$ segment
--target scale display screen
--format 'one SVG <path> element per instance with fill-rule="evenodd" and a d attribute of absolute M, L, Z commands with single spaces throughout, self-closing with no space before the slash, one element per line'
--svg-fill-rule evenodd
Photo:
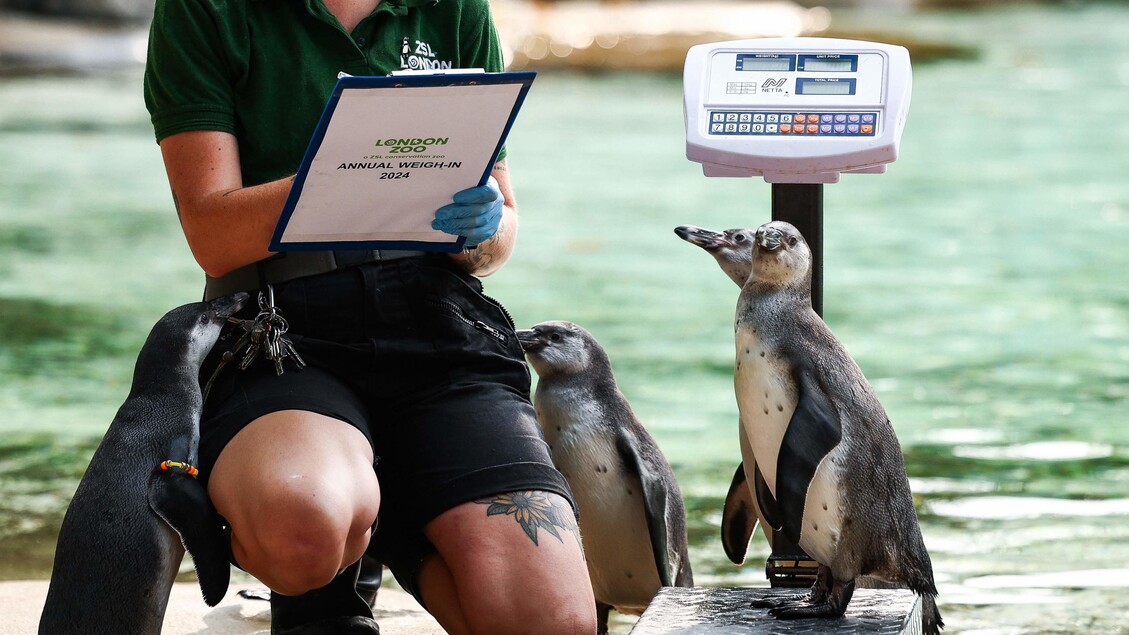
<path fill-rule="evenodd" d="M 798 78 L 796 85 L 796 95 L 855 95 L 856 80 L 850 79 Z"/>
<path fill-rule="evenodd" d="M 769 56 L 761 55 L 738 55 L 736 59 L 736 70 L 741 71 L 791 71 L 795 69 L 796 59 L 795 55 L 773 55 Z"/>
<path fill-rule="evenodd" d="M 855 40 L 799 37 L 795 38 L 759 38 L 697 45 L 688 50 L 684 72 L 684 112 L 686 119 L 687 157 L 702 164 L 706 176 L 762 176 L 771 183 L 835 183 L 841 173 L 879 173 L 895 158 L 907 114 L 912 80 L 908 50 L 900 46 Z"/>
<path fill-rule="evenodd" d="M 810 72 L 856 72 L 858 68 L 859 57 L 856 55 L 824 56 L 800 55 L 799 70 Z"/>

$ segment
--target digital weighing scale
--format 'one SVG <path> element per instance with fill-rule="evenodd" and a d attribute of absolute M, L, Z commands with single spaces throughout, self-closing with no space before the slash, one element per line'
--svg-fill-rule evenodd
<path fill-rule="evenodd" d="M 910 101 L 911 74 L 908 50 L 899 46 L 849 40 L 821 38 L 767 38 L 698 45 L 689 49 L 684 68 L 684 104 L 688 159 L 701 163 L 706 176 L 762 176 L 769 183 L 836 183 L 841 172 L 880 173 L 895 160 Z"/>
<path fill-rule="evenodd" d="M 762 177 L 772 185 L 772 219 L 790 222 L 801 232 L 812 251 L 812 304 L 822 316 L 823 184 L 838 182 L 841 173 L 882 173 L 896 157 L 910 102 L 912 78 L 908 50 L 899 46 L 854 40 L 800 37 L 739 40 L 697 45 L 688 51 L 684 69 L 684 110 L 688 159 L 701 163 L 706 177 Z M 777 531 L 772 533 L 766 574 L 772 586 L 811 586 L 818 565 Z"/>

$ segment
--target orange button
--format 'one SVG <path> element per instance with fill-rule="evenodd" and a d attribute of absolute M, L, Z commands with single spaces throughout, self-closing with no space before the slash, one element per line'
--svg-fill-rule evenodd
<path fill-rule="evenodd" d="M 780 124 L 779 127 L 779 131 L 782 133 L 788 133 L 792 132 L 792 125 L 790 124 Z"/>
<path fill-rule="evenodd" d="M 807 132 L 810 134 L 814 134 L 818 133 L 819 127 L 817 124 L 809 124 L 807 127 Z"/>
<path fill-rule="evenodd" d="M 873 125 L 867 125 L 865 124 L 860 126 L 860 130 L 861 134 L 871 134 L 875 131 Z"/>
<path fill-rule="evenodd" d="M 806 121 L 806 115 L 802 114 L 795 114 L 793 117 L 793 122 L 796 123 L 805 123 Z"/>
<path fill-rule="evenodd" d="M 800 134 L 804 132 L 805 130 L 805 126 L 803 125 L 798 125 L 798 124 L 793 126 L 793 128 L 792 132 L 796 134 Z"/>

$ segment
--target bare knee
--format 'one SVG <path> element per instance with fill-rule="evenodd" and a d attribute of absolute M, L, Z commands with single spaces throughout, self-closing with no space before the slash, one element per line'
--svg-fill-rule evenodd
<path fill-rule="evenodd" d="M 296 595 L 327 585 L 340 569 L 359 559 L 368 543 L 370 529 L 376 514 L 355 514 L 351 519 L 345 511 L 350 507 L 338 494 L 324 490 L 312 492 L 305 488 L 290 488 L 283 486 L 269 499 L 262 503 L 273 511 L 241 527 L 233 524 L 233 550 L 239 563 L 249 572 L 275 591 L 287 595 Z"/>
<path fill-rule="evenodd" d="M 368 543 L 370 530 L 379 509 L 379 488 L 372 467 L 372 452 L 362 433 L 341 421 L 305 412 L 285 411 L 261 417 L 240 431 L 219 456 L 209 482 L 209 493 L 218 510 L 231 524 L 233 553 L 239 565 L 277 592 L 293 596 L 328 584 L 340 569 L 359 559 Z"/>

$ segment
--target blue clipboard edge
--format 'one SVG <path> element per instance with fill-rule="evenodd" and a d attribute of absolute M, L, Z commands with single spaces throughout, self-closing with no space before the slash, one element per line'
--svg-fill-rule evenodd
<path fill-rule="evenodd" d="M 479 186 L 486 183 L 501 150 L 536 75 L 536 71 L 512 71 L 484 73 L 446 73 L 386 76 L 343 76 L 339 78 L 327 102 L 296 175 L 268 248 L 271 252 L 347 249 L 377 249 L 434 251 L 457 253 L 463 249 L 466 237 L 459 237 L 454 243 L 440 243 L 421 241 L 400 241 L 282 242 L 281 238 L 299 200 L 314 157 L 320 147 L 339 99 L 345 89 L 370 89 L 412 87 L 439 87 L 465 85 L 522 84 L 499 140 L 479 180 Z"/>

